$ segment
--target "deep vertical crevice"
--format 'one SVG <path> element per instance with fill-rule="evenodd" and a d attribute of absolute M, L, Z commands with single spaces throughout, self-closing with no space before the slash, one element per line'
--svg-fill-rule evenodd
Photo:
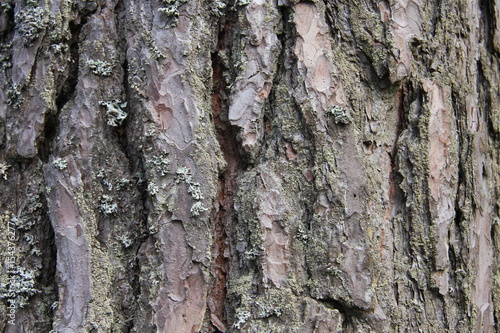
<path fill-rule="evenodd" d="M 492 90 L 489 78 L 485 76 L 485 71 L 482 67 L 488 66 L 484 64 L 491 59 L 482 59 L 477 62 L 478 73 L 477 76 L 477 84 L 478 88 L 479 98 L 482 102 L 483 108 L 483 120 L 487 125 L 489 134 L 496 142 L 500 142 L 500 132 L 495 127 L 495 118 L 494 120 L 495 114 L 493 107 L 494 103 L 492 99 Z"/>
<path fill-rule="evenodd" d="M 458 171 L 457 176 L 457 190 L 455 198 L 454 209 L 455 216 L 453 222 L 456 230 L 457 244 L 465 244 L 468 236 L 467 225 L 467 219 L 464 215 L 463 210 L 468 208 L 464 206 L 463 201 L 468 194 L 464 191 L 471 186 L 468 185 L 467 166 L 470 153 L 469 137 L 464 129 L 466 122 L 466 110 L 464 102 L 460 100 L 460 96 L 454 88 L 451 92 L 451 101 L 455 116 L 457 132 Z M 455 296 L 462 309 L 462 313 L 466 313 L 467 309 L 465 305 L 469 303 L 467 295 L 467 283 L 462 272 L 468 268 L 465 264 L 467 253 L 463 253 L 461 248 L 456 248 L 452 242 L 449 251 L 450 264 L 452 269 L 450 273 L 455 286 L 454 289 Z"/>
<path fill-rule="evenodd" d="M 431 21 L 430 27 L 430 31 L 429 32 L 431 36 L 435 36 L 437 28 L 440 23 L 441 25 L 442 16 L 443 14 L 442 5 L 443 7 L 442 0 L 436 0 L 436 2 L 434 5 L 433 15 Z"/>
<path fill-rule="evenodd" d="M 401 190 L 399 187 L 399 183 L 403 180 L 399 172 L 398 156 L 399 140 L 405 125 L 405 102 L 407 95 L 407 85 L 404 81 L 397 93 L 396 118 L 396 123 L 394 141 L 390 152 L 389 153 L 390 164 L 389 177 L 389 207 L 388 212 L 391 218 L 399 212 L 393 211 L 397 207 L 401 207 L 403 195 Z"/>
<path fill-rule="evenodd" d="M 67 62 L 67 68 L 62 79 L 62 83 L 58 84 L 58 90 L 56 93 L 55 105 L 56 109 L 51 111 L 46 115 L 43 132 L 38 142 L 38 150 L 40 159 L 46 164 L 52 152 L 53 142 L 55 140 L 59 125 L 59 115 L 64 106 L 75 97 L 79 71 L 79 56 L 80 58 L 79 45 L 80 33 L 88 18 L 92 13 L 88 13 L 77 20 L 69 22 L 70 35 L 71 37 L 68 43 L 70 59 Z"/>
<path fill-rule="evenodd" d="M 284 84 L 289 92 L 289 105 L 285 106 L 293 110 L 292 117 L 296 119 L 299 126 L 301 135 L 303 135 L 306 148 L 301 153 L 306 155 L 308 172 L 305 176 L 306 181 L 310 183 L 310 194 L 306 200 L 304 196 L 303 206 L 303 214 L 301 224 L 297 225 L 297 235 L 304 246 L 304 253 L 300 254 L 304 257 L 304 268 L 308 281 L 313 281 L 314 275 L 308 257 L 311 253 L 311 243 L 314 236 L 313 232 L 315 215 L 315 205 L 319 199 L 319 191 L 316 186 L 314 170 L 317 166 L 318 160 L 317 156 L 321 156 L 322 149 L 317 139 L 315 125 L 308 121 L 307 112 L 296 97 L 294 90 L 302 84 L 299 66 L 299 60 L 294 52 L 298 34 L 294 16 L 295 12 L 293 7 L 289 6 L 279 6 L 283 27 L 283 32 L 277 36 L 281 43 L 281 52 L 278 59 L 278 66 L 272 87 L 278 87 Z M 273 125 L 271 130 L 272 136 L 269 140 L 275 141 L 277 155 L 283 152 L 278 151 L 290 138 L 283 137 L 283 117 L 279 114 L 281 106 L 279 97 L 280 91 L 273 88 L 269 95 L 271 105 L 268 118 L 272 119 Z M 306 286 L 306 290 L 311 294 L 312 286 Z M 306 234 L 301 235 L 301 227 Z M 333 24 L 329 24 L 332 30 L 334 28 Z M 334 20 L 331 16 L 326 20 Z"/>
<path fill-rule="evenodd" d="M 389 198 L 392 203 L 396 189 L 395 171 L 397 166 L 396 165 L 396 157 L 398 149 L 398 142 L 404 126 L 405 106 L 405 98 L 407 94 L 407 88 L 405 83 L 401 83 L 401 87 L 397 93 L 397 101 L 396 120 L 395 137 L 394 142 L 392 146 L 391 152 L 389 153 L 390 157 L 391 171 L 390 169 L 389 179 L 390 183 L 389 190 Z"/>
<path fill-rule="evenodd" d="M 495 7 L 494 1 L 486 0 L 479 0 L 479 6 L 481 18 L 479 21 L 482 30 L 484 42 L 489 54 L 493 54 L 494 52 L 493 38 L 495 31 L 496 21 L 495 10 L 494 5 Z"/>
<path fill-rule="evenodd" d="M 47 297 L 48 297 L 47 301 L 50 301 L 51 305 L 48 309 L 49 318 L 51 318 L 50 323 L 54 325 L 55 308 L 54 304 L 57 302 L 59 294 L 58 285 L 56 280 L 57 250 L 55 243 L 55 233 L 49 215 L 49 211 L 46 198 L 42 199 L 43 205 L 43 226 L 42 232 L 43 238 L 40 243 L 44 244 L 43 249 L 48 249 L 45 253 L 45 255 L 42 260 L 44 269 L 41 271 L 41 275 L 39 278 L 49 291 Z M 49 328 L 54 329 L 54 326 Z"/>
<path fill-rule="evenodd" d="M 69 27 L 71 35 L 71 38 L 69 42 L 69 47 L 70 59 L 68 63 L 67 75 L 65 80 L 57 94 L 56 101 L 57 110 L 61 110 L 67 102 L 73 98 L 75 93 L 75 89 L 77 84 L 79 71 L 79 56 L 80 58 L 79 45 L 80 33 L 87 20 L 87 17 L 83 17 L 80 23 L 73 21 L 69 23 Z"/>
<path fill-rule="evenodd" d="M 134 236 L 132 246 L 123 250 L 124 258 L 122 264 L 128 272 L 126 279 L 133 295 L 133 302 L 123 301 L 121 311 L 125 319 L 125 325 L 126 332 L 134 332 L 141 329 L 140 322 L 143 318 L 139 318 L 137 314 L 147 310 L 141 309 L 141 305 L 150 303 L 141 301 L 141 297 L 149 292 L 141 287 L 145 286 L 141 278 L 144 261 L 142 256 L 141 249 L 150 236 L 148 222 L 148 212 L 151 211 L 149 194 L 144 179 L 146 172 L 144 153 L 136 141 L 136 130 L 138 113 L 140 102 L 131 87 L 130 80 L 130 64 L 127 49 L 129 47 L 127 38 L 129 18 L 125 3 L 121 0 L 116 3 L 114 10 L 118 36 L 118 48 L 124 56 L 121 60 L 122 78 L 122 100 L 127 103 L 127 116 L 119 127 L 112 130 L 117 139 L 117 145 L 123 154 L 128 172 L 134 185 L 133 189 L 138 195 L 133 194 L 133 202 L 137 210 L 137 221 L 129 231 Z"/>
<path fill-rule="evenodd" d="M 225 331 L 227 324 L 226 301 L 227 287 L 230 259 L 227 255 L 230 251 L 229 247 L 232 239 L 232 231 L 236 227 L 237 218 L 234 208 L 234 198 L 237 192 L 238 186 L 237 182 L 239 177 L 248 166 L 237 138 L 237 129 L 231 125 L 228 116 L 229 107 L 227 85 L 224 74 L 227 70 L 219 56 L 218 51 L 231 52 L 232 31 L 236 20 L 236 11 L 229 11 L 221 19 L 219 31 L 217 49 L 212 55 L 213 83 L 212 103 L 213 109 L 213 119 L 216 131 L 216 136 L 226 163 L 226 169 L 219 175 L 218 186 L 218 192 L 215 204 L 215 212 L 211 217 L 213 228 L 213 237 L 214 241 L 213 252 L 215 266 L 213 270 L 213 286 L 209 294 L 209 306 L 212 325 L 215 332 L 221 332 Z"/>

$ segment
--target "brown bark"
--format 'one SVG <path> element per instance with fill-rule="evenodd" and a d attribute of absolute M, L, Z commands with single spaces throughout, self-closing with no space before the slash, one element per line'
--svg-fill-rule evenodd
<path fill-rule="evenodd" d="M 492 332 L 498 330 L 499 313 L 500 189 L 500 15 L 500 1 L 428 1 L 164 0 L 11 0 L 0 3 L 0 207 L 2 267 L 0 277 L 0 330 L 4 332 L 332 332 Z"/>

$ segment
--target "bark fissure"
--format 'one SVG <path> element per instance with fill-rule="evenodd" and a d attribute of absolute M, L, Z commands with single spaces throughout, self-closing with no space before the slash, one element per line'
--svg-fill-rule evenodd
<path fill-rule="evenodd" d="M 77 18 L 69 23 L 70 37 L 68 44 L 70 57 L 67 63 L 67 68 L 64 73 L 64 77 L 60 79 L 63 82 L 56 84 L 58 88 L 55 95 L 55 110 L 50 110 L 45 115 L 45 121 L 42 134 L 38 141 L 38 153 L 40 158 L 44 163 L 48 162 L 49 158 L 53 153 L 54 146 L 54 141 L 59 130 L 59 114 L 66 104 L 72 100 L 75 96 L 79 73 L 80 53 L 79 41 L 81 32 L 88 19 L 96 11 L 91 11 Z"/>
<path fill-rule="evenodd" d="M 212 96 L 213 118 L 217 139 L 226 164 L 225 169 L 220 173 L 218 181 L 218 189 L 215 202 L 215 213 L 212 217 L 214 246 L 213 250 L 214 264 L 213 272 L 214 284 L 209 294 L 209 306 L 212 326 L 219 332 L 225 332 L 227 325 L 226 300 L 229 269 L 231 259 L 229 254 L 235 251 L 229 247 L 233 243 L 234 233 L 237 217 L 234 207 L 234 199 L 238 189 L 238 179 L 247 167 L 246 159 L 238 139 L 238 130 L 230 122 L 228 117 L 229 107 L 227 84 L 223 73 L 228 71 L 217 52 L 231 52 L 232 32 L 236 13 L 228 10 L 221 20 L 216 51 L 212 55 L 212 66 L 213 74 L 212 78 L 213 88 Z"/>
<path fill-rule="evenodd" d="M 340 300 L 326 298 L 324 299 L 318 299 L 318 303 L 319 302 L 329 308 L 337 310 L 343 317 L 342 327 L 346 330 L 354 330 L 356 326 L 356 321 L 364 321 L 364 316 L 366 316 L 366 311 L 362 309 L 355 306 L 350 306 L 346 304 Z"/>
<path fill-rule="evenodd" d="M 138 115 L 134 112 L 136 103 L 130 81 L 131 75 L 129 68 L 129 61 L 128 56 L 125 56 L 121 64 L 121 68 L 123 72 L 122 84 L 124 99 L 128 106 L 127 113 L 127 117 L 119 128 L 114 131 L 117 136 L 118 144 L 126 159 L 129 175 L 131 175 L 139 196 L 134 201 L 140 210 L 138 223 L 131 232 L 135 232 L 137 236 L 134 240 L 132 246 L 125 253 L 129 254 L 129 259 L 125 264 L 129 272 L 127 279 L 131 289 L 133 297 L 132 308 L 130 308 L 130 304 L 123 305 L 123 313 L 125 317 L 127 332 L 134 332 L 142 327 L 137 323 L 139 319 L 136 315 L 144 304 L 140 304 L 141 295 L 146 292 L 142 289 L 140 251 L 151 235 L 148 224 L 148 213 L 151 208 L 151 197 L 147 189 L 147 182 L 141 178 L 146 176 L 145 156 L 144 152 L 137 148 L 133 141 L 135 128 L 131 125 Z M 116 14 L 116 19 L 119 36 L 118 43 L 123 50 L 127 50 L 127 19 L 129 19 L 123 1 L 118 1 L 115 8 Z"/>
<path fill-rule="evenodd" d="M 390 158 L 389 185 L 389 202 L 390 207 L 389 209 L 389 213 L 391 217 L 396 213 L 393 211 L 393 207 L 397 207 L 396 201 L 400 200 L 400 196 L 396 196 L 396 193 L 401 194 L 401 192 L 398 186 L 396 178 L 397 168 L 397 164 L 398 142 L 401 134 L 405 125 L 405 107 L 406 89 L 406 84 L 403 82 L 397 96 L 398 100 L 397 109 L 395 136 L 394 141 L 392 145 L 391 151 L 388 153 Z"/>
<path fill-rule="evenodd" d="M 454 236 L 458 238 L 456 244 L 450 243 L 450 262 L 452 270 L 450 274 L 454 283 L 453 293 L 457 300 L 459 308 L 465 313 L 469 310 L 467 305 L 470 301 L 466 276 L 470 274 L 470 268 L 468 263 L 470 252 L 459 245 L 465 243 L 467 238 L 467 230 L 468 220 L 465 211 L 469 209 L 467 202 L 470 200 L 470 194 L 467 189 L 470 188 L 470 181 L 468 171 L 470 167 L 470 145 L 471 139 L 464 125 L 466 122 L 466 108 L 459 94 L 456 90 L 452 90 L 451 99 L 452 105 L 455 113 L 458 136 L 457 145 L 458 158 L 457 189 L 454 210 L 455 214 L 453 222 L 455 234 Z M 469 322 L 471 318 L 465 317 Z"/>
<path fill-rule="evenodd" d="M 56 265 L 57 261 L 57 248 L 55 244 L 55 232 L 50 220 L 47 199 L 44 195 L 43 200 L 44 205 L 43 209 L 44 219 L 43 218 L 44 223 L 41 235 L 45 238 L 42 243 L 46 244 L 48 255 L 44 258 L 45 262 L 43 266 L 44 268 L 40 277 L 39 280 L 41 284 L 49 288 L 53 288 L 51 293 L 46 293 L 44 296 L 52 300 L 51 306 L 48 310 L 51 319 L 48 326 L 52 329 L 54 324 L 56 310 L 53 304 L 58 301 L 58 296 L 59 291 L 56 277 L 57 269 Z"/>
<path fill-rule="evenodd" d="M 495 14 L 495 5 L 494 1 L 484 0 L 479 0 L 479 6 L 481 19 L 480 20 L 483 35 L 484 43 L 486 47 L 490 54 L 494 52 L 494 48 L 493 37 L 495 33 L 496 20 L 498 19 Z"/>

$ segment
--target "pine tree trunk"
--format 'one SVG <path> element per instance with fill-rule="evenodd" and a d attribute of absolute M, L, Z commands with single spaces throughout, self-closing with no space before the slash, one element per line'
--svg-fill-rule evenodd
<path fill-rule="evenodd" d="M 378 0 L 223 0 L 3 0 L 0 6 L 0 250 L 2 261 L 0 280 L 0 331 L 5 332 L 358 332 L 495 332 L 500 319 L 500 61 L 500 0 Z"/>

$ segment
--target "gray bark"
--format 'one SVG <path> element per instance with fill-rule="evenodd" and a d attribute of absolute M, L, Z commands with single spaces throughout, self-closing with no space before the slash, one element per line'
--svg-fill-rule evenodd
<path fill-rule="evenodd" d="M 495 332 L 500 318 L 500 176 L 500 0 L 414 1 L 176 0 L 4 0 L 0 5 L 0 251 L 3 260 L 0 276 L 0 331 L 10 332 Z"/>

